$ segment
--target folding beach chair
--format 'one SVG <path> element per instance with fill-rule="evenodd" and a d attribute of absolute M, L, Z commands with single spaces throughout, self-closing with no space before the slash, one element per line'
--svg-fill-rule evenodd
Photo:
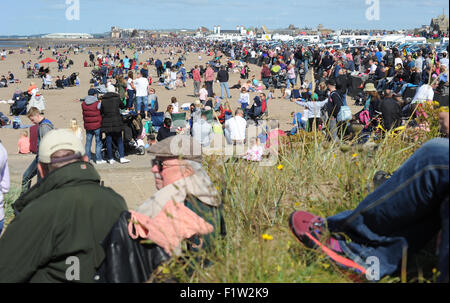
<path fill-rule="evenodd" d="M 205 111 L 203 109 L 202 114 L 205 114 L 207 118 L 207 122 L 211 124 L 212 123 L 214 119 L 213 114 L 213 110 L 209 110 Z"/>
<path fill-rule="evenodd" d="M 164 112 L 152 112 L 151 115 L 151 121 L 154 132 L 158 132 L 159 128 L 163 126 L 164 116 Z M 149 133 L 153 133 L 153 131 L 149 131 Z"/>
<path fill-rule="evenodd" d="M 184 128 L 186 125 L 186 112 L 182 112 L 184 113 L 173 113 L 172 116 L 172 128 L 180 128 L 178 127 Z"/>

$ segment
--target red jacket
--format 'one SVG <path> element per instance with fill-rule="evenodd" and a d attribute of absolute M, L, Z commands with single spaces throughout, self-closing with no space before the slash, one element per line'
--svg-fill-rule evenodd
<path fill-rule="evenodd" d="M 200 71 L 198 69 L 194 69 L 192 73 L 193 77 L 193 80 L 196 81 L 201 82 L 201 78 Z"/>
<path fill-rule="evenodd" d="M 102 118 L 100 110 L 98 108 L 99 101 L 97 101 L 89 105 L 87 105 L 84 101 L 82 104 L 82 110 L 83 114 L 84 126 L 85 130 L 95 130 L 101 128 L 102 124 Z"/>
<path fill-rule="evenodd" d="M 270 69 L 266 66 L 265 68 L 264 66 L 261 72 L 261 78 L 269 78 L 271 77 L 271 73 Z"/>
<path fill-rule="evenodd" d="M 223 124 L 224 124 L 225 120 L 225 113 L 228 112 L 229 114 L 233 113 L 229 110 L 225 110 L 221 104 L 219 108 L 220 110 L 220 115 L 217 117 L 220 123 Z"/>
<path fill-rule="evenodd" d="M 267 106 L 267 104 L 266 99 L 262 99 L 261 112 L 261 113 L 265 113 Z"/>

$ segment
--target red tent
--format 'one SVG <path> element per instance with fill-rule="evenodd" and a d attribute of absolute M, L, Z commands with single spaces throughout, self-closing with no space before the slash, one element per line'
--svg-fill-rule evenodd
<path fill-rule="evenodd" d="M 47 57 L 47 58 L 39 62 L 41 64 L 48 63 L 57 62 L 57 61 L 51 58 Z"/>

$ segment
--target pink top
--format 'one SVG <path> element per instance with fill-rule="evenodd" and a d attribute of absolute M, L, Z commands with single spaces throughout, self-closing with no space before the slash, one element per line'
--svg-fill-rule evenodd
<path fill-rule="evenodd" d="M 24 137 L 22 136 L 18 141 L 18 143 L 19 153 L 23 154 L 27 154 L 30 153 L 30 140 L 28 137 Z"/>
<path fill-rule="evenodd" d="M 193 77 L 194 82 L 195 81 L 197 81 L 201 82 L 201 80 L 200 71 L 198 69 L 194 69 L 192 73 Z"/>
<path fill-rule="evenodd" d="M 208 67 L 205 72 L 205 81 L 214 81 L 214 70 L 212 68 Z"/>

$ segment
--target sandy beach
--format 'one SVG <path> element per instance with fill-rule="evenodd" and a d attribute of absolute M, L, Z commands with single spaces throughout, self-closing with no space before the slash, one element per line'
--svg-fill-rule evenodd
<path fill-rule="evenodd" d="M 68 70 L 58 72 L 56 63 L 44 64 L 50 67 L 53 83 L 57 76 L 68 76 L 77 71 L 81 82 L 79 86 L 66 88 L 62 90 L 40 90 L 46 101 L 46 107 L 45 116 L 52 121 L 57 128 L 67 128 L 71 119 L 76 118 L 82 127 L 83 123 L 81 105 L 78 99 L 85 97 L 90 86 L 91 73 L 92 67 L 83 67 L 84 60 L 89 62 L 88 54 L 86 53 L 70 54 L 68 58 L 74 60 L 74 65 Z M 96 166 L 106 186 L 110 186 L 125 198 L 129 207 L 133 209 L 154 193 L 155 189 L 153 175 L 150 170 L 150 165 L 148 156 L 129 155 L 131 162 L 127 164 L 105 164 Z M 20 54 L 17 47 L 12 54 L 8 54 L 6 60 L 0 62 L 0 75 L 6 75 L 10 71 L 23 82 L 15 84 L 11 84 L 6 88 L 0 88 L 0 100 L 10 100 L 15 90 L 20 89 L 24 92 L 33 80 L 39 88 L 43 84 L 40 78 L 26 79 L 26 69 L 22 69 L 21 61 L 31 60 L 32 64 L 38 61 L 39 52 L 32 50 L 31 54 Z M 11 182 L 16 185 L 20 184 L 23 173 L 35 155 L 17 155 L 17 143 L 21 130 L 7 129 L 1 128 L 0 133 L 0 139 L 8 152 Z M 154 66 L 149 66 L 149 72 L 153 79 L 152 87 L 154 87 L 159 101 L 159 111 L 165 111 L 171 97 L 175 96 L 179 104 L 192 103 L 197 99 L 193 96 L 193 79 L 188 80 L 185 88 L 179 88 L 175 91 L 156 85 L 157 77 Z M 294 111 L 303 112 L 303 108 L 287 100 L 279 98 L 281 95 L 280 90 L 276 90 L 275 95 L 276 99 L 268 102 L 269 118 L 280 120 L 280 129 L 287 130 L 292 129 L 290 113 Z M 196 65 L 204 65 L 211 59 L 206 54 L 202 54 L 202 61 L 199 61 L 198 54 L 190 53 L 186 58 L 185 66 L 188 71 Z M 158 58 L 164 61 L 169 57 L 159 49 L 156 55 L 149 51 L 139 55 L 139 61 L 143 62 L 152 57 L 156 60 Z M 238 107 L 239 89 L 230 90 L 232 98 L 230 102 L 233 110 Z M 250 76 L 255 75 L 259 80 L 261 68 L 255 65 L 250 65 Z M 239 79 L 239 73 L 230 73 L 230 87 L 237 83 Z M 1 103 L 0 111 L 8 116 L 10 105 Z M 26 116 L 21 116 L 22 123 L 26 125 L 32 124 Z M 220 88 L 218 83 L 214 83 L 214 92 L 220 96 Z M 45 50 L 43 58 L 52 57 L 52 50 Z M 126 49 L 126 53 L 130 58 L 134 51 Z M 353 112 L 357 111 L 358 107 L 351 106 Z M 102 48 L 89 48 L 94 52 Z M 117 51 L 115 47 L 111 47 L 110 52 Z M 250 93 L 251 101 L 256 93 Z M 347 104 L 354 104 L 349 99 Z M 179 58 L 175 57 L 175 61 Z"/>

